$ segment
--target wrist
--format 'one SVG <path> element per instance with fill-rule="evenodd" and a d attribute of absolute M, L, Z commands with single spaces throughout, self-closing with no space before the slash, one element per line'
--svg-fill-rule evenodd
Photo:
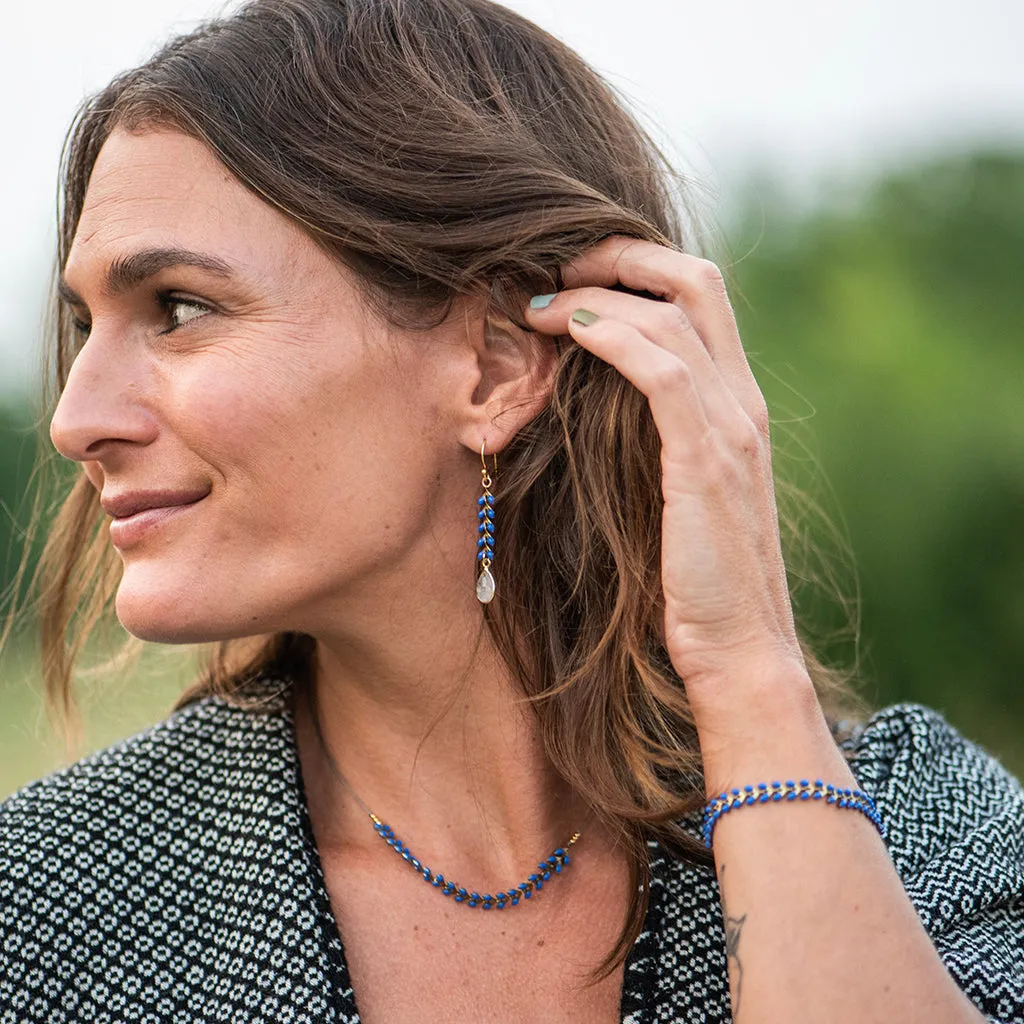
<path fill-rule="evenodd" d="M 693 710 L 700 743 L 707 795 L 712 796 L 736 786 L 789 778 L 820 777 L 841 786 L 853 785 L 855 780 L 833 738 L 806 669 L 785 666 L 774 671 L 760 671 L 741 680 L 738 675 L 716 687 L 722 697 L 713 704 L 699 703 Z"/>

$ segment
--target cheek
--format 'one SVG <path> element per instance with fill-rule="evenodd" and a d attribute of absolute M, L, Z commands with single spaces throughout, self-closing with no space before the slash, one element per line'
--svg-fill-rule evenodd
<path fill-rule="evenodd" d="M 316 419 L 316 396 L 324 387 L 300 368 L 242 353 L 235 357 L 220 351 L 196 357 L 189 365 L 167 368 L 162 386 L 164 412 L 169 429 L 177 438 L 226 476 L 245 465 L 256 464 L 279 449 L 294 451 L 299 438 L 308 434 L 310 423 Z"/>
<path fill-rule="evenodd" d="M 344 366 L 315 362 L 310 355 L 323 356 L 322 347 L 283 344 L 279 358 L 272 361 L 253 353 L 210 352 L 165 377 L 164 406 L 168 428 L 186 448 L 203 461 L 232 518 L 219 521 L 219 533 L 247 532 L 259 525 L 262 540 L 298 534 L 337 532 L 339 520 L 353 524 L 389 503 L 389 490 L 398 478 L 396 463 L 405 436 L 420 436 L 423 430 L 411 430 L 408 405 L 381 373 L 381 360 L 349 358 Z"/>

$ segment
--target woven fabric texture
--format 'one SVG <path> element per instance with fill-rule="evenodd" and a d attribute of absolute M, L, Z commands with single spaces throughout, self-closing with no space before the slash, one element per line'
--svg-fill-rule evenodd
<path fill-rule="evenodd" d="M 233 1024 L 355 1024 L 359 1018 L 341 942 L 329 903 L 306 809 L 291 715 L 282 695 L 258 709 L 243 709 L 212 698 L 183 709 L 155 727 L 22 790 L 0 805 L 0 1024 L 105 1022 L 229 1022 Z M 1024 793 L 1016 780 L 930 709 L 900 704 L 876 714 L 854 739 L 854 771 L 887 822 L 890 854 L 914 905 L 953 977 L 992 1022 L 1024 1024 Z M 629 1024 L 730 1021 L 724 938 L 717 886 L 711 869 L 677 862 L 651 844 L 651 902 L 645 925 L 626 963 L 621 1018 Z"/>

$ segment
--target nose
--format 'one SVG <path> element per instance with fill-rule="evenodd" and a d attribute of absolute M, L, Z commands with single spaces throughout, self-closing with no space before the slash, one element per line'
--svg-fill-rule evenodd
<path fill-rule="evenodd" d="M 74 360 L 50 424 L 50 437 L 56 449 L 66 458 L 81 462 L 101 460 L 106 452 L 126 444 L 145 445 L 151 443 L 157 436 L 157 421 L 146 400 L 145 369 L 138 360 L 125 352 L 125 348 L 93 333 Z"/>

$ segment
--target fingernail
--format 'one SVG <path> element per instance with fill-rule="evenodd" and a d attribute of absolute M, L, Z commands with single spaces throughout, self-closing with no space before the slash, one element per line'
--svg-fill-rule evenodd
<path fill-rule="evenodd" d="M 536 310 L 546 309 L 556 297 L 557 292 L 551 294 L 534 296 L 530 301 L 530 308 Z"/>
<path fill-rule="evenodd" d="M 589 326 L 593 324 L 599 319 L 598 315 L 585 309 L 578 309 L 571 316 L 572 321 L 583 326 Z"/>

